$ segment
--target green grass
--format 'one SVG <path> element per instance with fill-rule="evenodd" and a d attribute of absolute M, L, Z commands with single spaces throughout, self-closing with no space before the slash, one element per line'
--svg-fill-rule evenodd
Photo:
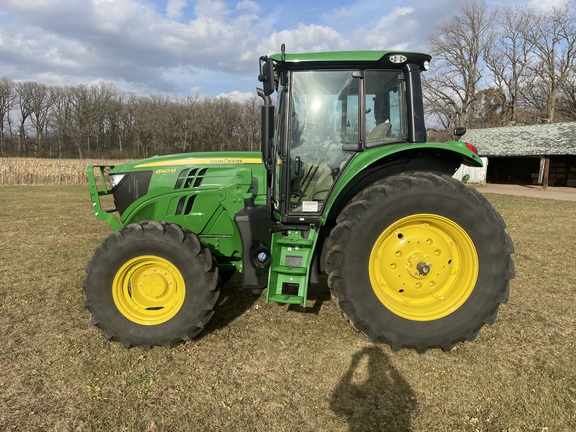
<path fill-rule="evenodd" d="M 475 342 L 460 344 L 450 354 L 435 350 L 422 355 L 409 351 L 392 352 L 387 346 L 373 345 L 344 321 L 330 297 L 325 283 L 310 288 L 313 307 L 306 314 L 297 308 L 268 303 L 240 288 L 237 277 L 224 287 L 216 314 L 199 338 L 172 349 L 123 349 L 120 343 L 110 342 L 90 322 L 90 315 L 83 307 L 84 268 L 96 246 L 110 233 L 107 225 L 94 219 L 86 187 L 20 187 L 0 187 L 0 341 L 0 430 L 51 431 L 401 431 L 565 431 L 576 430 L 576 277 L 574 255 L 576 240 L 576 203 L 501 196 L 489 196 L 506 221 L 515 244 L 517 277 L 512 283 L 509 303 L 502 308 L 494 326 L 484 328 Z"/>

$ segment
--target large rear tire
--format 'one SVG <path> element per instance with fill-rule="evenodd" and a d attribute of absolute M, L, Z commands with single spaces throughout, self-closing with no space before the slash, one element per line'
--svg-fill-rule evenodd
<path fill-rule="evenodd" d="M 481 194 L 448 176 L 424 172 L 413 172 L 392 176 L 374 184 L 357 195 L 340 214 L 328 240 L 327 267 L 329 275 L 328 283 L 340 309 L 353 326 L 374 341 L 390 344 L 393 349 L 412 348 L 420 352 L 437 347 L 447 351 L 460 341 L 473 340 L 482 326 L 493 323 L 500 304 L 507 302 L 510 279 L 514 278 L 513 246 L 502 218 Z"/>
<path fill-rule="evenodd" d="M 131 224 L 112 234 L 98 247 L 87 269 L 87 277 L 84 283 L 86 298 L 85 306 L 93 314 L 93 323 L 105 331 L 107 338 L 120 341 L 127 347 L 137 345 L 148 347 L 157 345 L 170 346 L 191 339 L 199 333 L 212 316 L 214 307 L 218 298 L 218 272 L 211 253 L 195 234 L 173 224 L 151 221 L 138 224 Z"/>

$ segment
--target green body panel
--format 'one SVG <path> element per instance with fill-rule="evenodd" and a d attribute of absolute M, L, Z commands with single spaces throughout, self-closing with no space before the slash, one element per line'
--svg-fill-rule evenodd
<path fill-rule="evenodd" d="M 460 141 L 451 141 L 444 143 L 407 143 L 391 144 L 378 147 L 357 154 L 339 177 L 324 207 L 321 222 L 324 223 L 329 212 L 332 206 L 342 190 L 353 180 L 355 176 L 364 170 L 369 166 L 380 160 L 393 155 L 397 155 L 400 157 L 403 152 L 428 149 L 453 152 L 461 158 L 463 164 L 471 166 L 482 167 L 483 165 L 480 157 L 466 147 L 465 143 Z"/>
<path fill-rule="evenodd" d="M 256 204 L 264 204 L 266 200 L 266 171 L 262 163 L 260 152 L 236 152 L 232 153 L 198 153 L 155 157 L 119 165 L 110 170 L 110 174 L 117 174 L 142 171 L 153 171 L 147 194 L 133 203 L 123 212 L 120 222 L 111 214 L 101 212 L 99 218 L 106 219 L 114 230 L 120 229 L 122 225 L 148 220 L 155 220 L 177 224 L 199 235 L 216 255 L 240 259 L 242 254 L 241 240 L 233 219 L 235 214 L 244 207 L 244 199 L 247 194 L 253 197 Z M 96 182 L 90 179 L 91 189 L 91 195 L 98 193 Z M 178 210 L 178 206 L 189 206 L 189 211 L 182 209 Z M 100 195 L 110 194 L 109 190 L 100 191 Z M 93 202 L 99 202 L 98 197 L 93 197 Z"/>

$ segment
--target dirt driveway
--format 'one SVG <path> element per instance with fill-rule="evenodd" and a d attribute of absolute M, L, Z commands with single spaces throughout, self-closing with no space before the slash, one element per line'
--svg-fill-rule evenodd
<path fill-rule="evenodd" d="M 545 190 L 539 185 L 518 185 L 496 184 L 485 184 L 477 188 L 481 193 L 511 195 L 550 199 L 568 201 L 576 201 L 576 188 L 572 187 L 549 187 Z"/>

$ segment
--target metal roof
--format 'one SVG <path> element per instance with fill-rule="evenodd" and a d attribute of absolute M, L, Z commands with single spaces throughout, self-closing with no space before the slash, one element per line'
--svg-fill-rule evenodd
<path fill-rule="evenodd" d="M 538 125 L 504 127 L 468 130 L 462 139 L 473 144 L 477 147 L 480 156 L 490 157 L 499 156 L 536 156 L 559 155 L 576 155 L 576 121 L 567 123 L 561 123 Z"/>

